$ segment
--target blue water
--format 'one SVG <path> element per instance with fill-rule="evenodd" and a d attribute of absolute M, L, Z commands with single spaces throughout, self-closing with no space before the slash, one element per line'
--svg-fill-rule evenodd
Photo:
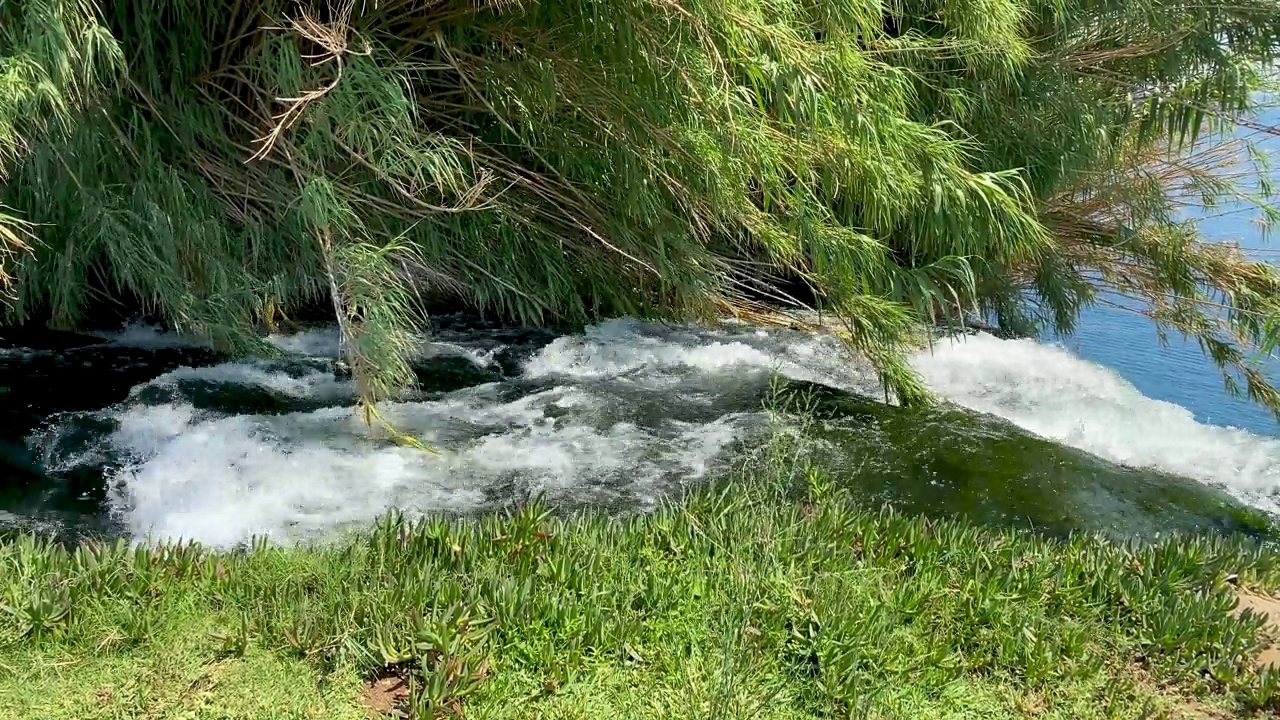
<path fill-rule="evenodd" d="M 1145 318 L 1135 313 L 1108 307 L 1094 307 L 1084 314 L 1074 336 L 1057 340 L 1084 358 L 1111 367 L 1147 396 L 1179 404 L 1193 412 L 1200 421 L 1216 425 L 1238 427 L 1261 435 L 1280 436 L 1280 424 L 1271 412 L 1245 399 L 1231 397 L 1225 389 L 1221 373 L 1201 352 L 1195 341 L 1171 334 L 1165 347 L 1160 344 L 1154 326 Z M 1236 241 L 1256 259 L 1273 262 L 1280 257 L 1255 221 L 1258 213 L 1255 207 L 1224 215 L 1221 208 L 1208 217 L 1201 215 L 1201 231 L 1208 241 Z M 1272 174 L 1280 182 L 1280 136 L 1259 138 L 1258 144 L 1271 158 Z M 1280 127 L 1280 110 L 1274 110 L 1259 118 L 1261 123 Z M 1280 360 L 1267 363 L 1269 379 L 1280 383 Z"/>

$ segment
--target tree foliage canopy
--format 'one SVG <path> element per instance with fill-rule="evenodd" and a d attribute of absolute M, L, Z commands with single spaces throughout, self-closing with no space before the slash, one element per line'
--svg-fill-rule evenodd
<path fill-rule="evenodd" d="M 406 383 L 422 294 L 444 294 L 520 322 L 583 321 L 614 314 L 703 320 L 738 312 L 761 319 L 814 303 L 841 323 L 846 341 L 877 364 L 888 386 L 908 402 L 925 394 L 902 358 L 926 323 L 989 312 L 1009 327 L 1070 329 L 1081 308 L 1115 291 L 1146 300 L 1158 326 L 1195 336 L 1231 382 L 1276 410 L 1280 397 L 1250 359 L 1280 341 L 1280 274 L 1229 246 L 1203 243 L 1180 212 L 1184 199 L 1265 196 L 1256 172 L 1223 174 L 1222 167 L 1251 158 L 1220 137 L 1261 104 L 1280 46 L 1279 0 L 393 0 L 0 0 L 0 199 L 8 209 L 0 221 L 11 320 L 46 317 L 73 327 L 99 291 L 135 297 L 180 328 L 242 352 L 259 347 L 253 329 L 275 308 L 332 300 L 363 395 L 373 402 Z"/>

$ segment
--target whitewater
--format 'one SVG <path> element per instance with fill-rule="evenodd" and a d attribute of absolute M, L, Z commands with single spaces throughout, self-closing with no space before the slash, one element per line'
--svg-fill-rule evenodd
<path fill-rule="evenodd" d="M 830 338 L 777 329 L 668 327 L 625 318 L 593 325 L 581 334 L 515 342 L 501 334 L 467 331 L 439 333 L 423 343 L 421 360 L 476 375 L 462 387 L 424 392 L 381 408 L 393 426 L 438 450 L 436 454 L 371 438 L 351 409 L 352 387 L 328 369 L 337 347 L 336 333 L 325 328 L 273 339 L 286 357 L 175 368 L 133 388 L 125 401 L 100 410 L 58 414 L 27 440 L 51 473 L 101 466 L 109 476 L 106 502 L 113 520 L 133 538 L 192 539 L 216 546 L 232 546 L 257 535 L 280 541 L 308 540 L 364 524 L 386 511 L 464 513 L 500 507 L 515 499 L 543 497 L 562 505 L 649 509 L 671 494 L 703 481 L 763 438 L 770 419 L 758 400 L 776 375 L 881 397 L 873 372 Z M 911 359 L 933 392 L 958 405 L 1004 418 L 1028 431 L 1126 466 L 1153 468 L 1213 485 L 1268 513 L 1280 510 L 1280 440 L 1200 423 L 1183 407 L 1145 397 L 1116 373 L 1048 343 L 1001 339 L 981 333 L 937 342 Z M 184 342 L 176 337 L 133 329 L 108 338 L 115 344 L 150 347 Z M 238 399 L 229 404 L 219 395 L 233 391 Z"/>

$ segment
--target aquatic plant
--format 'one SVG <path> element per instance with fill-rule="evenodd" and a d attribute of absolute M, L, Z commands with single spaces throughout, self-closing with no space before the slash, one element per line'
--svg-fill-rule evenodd
<path fill-rule="evenodd" d="M 732 312 L 766 321 L 811 306 L 836 319 L 846 342 L 876 362 L 888 387 L 907 402 L 926 395 L 902 358 L 926 323 L 991 311 L 1006 325 L 1070 329 L 1079 310 L 1109 287 L 1152 301 L 1157 324 L 1199 338 L 1212 358 L 1255 399 L 1280 410 L 1280 397 L 1247 355 L 1276 344 L 1279 275 L 1225 247 L 1204 245 L 1176 215 L 1176 189 L 1189 185 L 1211 197 L 1247 193 L 1181 152 L 1249 116 L 1280 44 L 1277 2 L 953 0 L 882 3 L 783 0 L 500 2 L 345 0 L 326 6 L 288 0 L 25 0 L 0 4 L 0 162 L 6 275 L 13 284 L 8 318 L 74 326 L 94 302 L 125 297 L 231 351 L 265 351 L 253 328 L 304 303 L 331 303 L 366 401 L 375 402 L 408 381 L 407 360 L 425 299 L 446 296 L 520 322 L 579 322 L 611 314 L 704 320 Z"/>

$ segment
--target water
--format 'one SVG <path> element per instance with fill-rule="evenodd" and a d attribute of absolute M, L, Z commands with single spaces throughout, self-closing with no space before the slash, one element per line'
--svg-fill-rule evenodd
<path fill-rule="evenodd" d="M 1188 409 L 1199 421 L 1215 425 L 1238 427 L 1260 435 L 1280 436 L 1280 424 L 1271 412 L 1245 399 L 1231 397 L 1225 390 L 1220 373 L 1203 355 L 1195 342 L 1174 335 L 1167 346 L 1162 347 L 1150 322 L 1136 313 L 1108 307 L 1095 307 L 1083 314 L 1076 336 L 1059 340 L 1079 356 L 1115 369 L 1146 396 L 1178 404 Z M 1238 243 L 1254 259 L 1274 262 L 1276 251 L 1258 223 L 1256 207 L 1226 206 L 1211 210 L 1190 209 L 1186 216 L 1198 219 L 1202 234 L 1207 240 Z M 1254 133 L 1258 149 L 1272 157 L 1272 180 L 1280 184 L 1280 137 Z M 1280 128 L 1280 109 L 1260 116 L 1259 123 Z M 1280 379 L 1280 364 L 1273 361 L 1264 365 L 1273 379 Z"/>
<path fill-rule="evenodd" d="M 1085 529 L 1144 535 L 1177 529 L 1262 533 L 1267 523 L 1236 500 L 1272 511 L 1280 485 L 1280 441 L 1204 425 L 1179 408 L 1147 398 L 1115 374 L 1050 346 L 978 335 L 944 343 L 914 359 L 929 384 L 959 405 L 921 411 L 883 406 L 873 374 L 830 339 L 741 326 L 718 329 L 666 327 L 619 318 L 567 336 L 489 326 L 458 318 L 444 322 L 417 360 L 421 390 L 381 409 L 389 423 L 440 450 L 435 455 L 371 435 L 351 411 L 352 387 L 329 370 L 337 338 L 328 328 L 275 339 L 290 354 L 274 361 L 228 361 L 165 337 L 134 331 L 89 348 L 0 352 L 0 373 L 21 403 L 9 403 L 5 458 L 10 480 L 0 488 L 0 509 L 10 521 L 70 534 L 89 532 L 167 539 L 186 538 L 229 547 L 261 534 L 280 542 L 317 540 L 391 510 L 458 514 L 500 508 L 538 495 L 564 511 L 590 506 L 616 512 L 643 511 L 713 478 L 736 477 L 780 436 L 802 439 L 802 455 L 875 504 L 1058 532 Z M 798 397 L 812 402 L 818 421 L 765 412 L 765 402 Z M 57 386 L 91 389 L 63 397 L 47 391 Z M 48 414 L 56 397 L 68 406 Z"/>
<path fill-rule="evenodd" d="M 135 326 L 90 346 L 81 338 L 43 337 L 37 350 L 0 342 L 0 525 L 32 525 L 63 534 L 102 533 L 234 545 L 260 534 L 281 541 L 320 539 L 389 511 L 467 513 L 504 506 L 538 495 L 564 510 L 590 506 L 617 512 L 643 511 L 711 478 L 736 477 L 778 438 L 798 438 L 798 454 L 874 504 L 1056 532 L 1085 529 L 1137 536 L 1180 530 L 1260 533 L 1268 529 L 1264 513 L 1280 513 L 1280 427 L 1268 411 L 1225 395 L 1219 375 L 1194 345 L 1178 339 L 1161 348 L 1149 323 L 1137 314 L 1102 308 L 1087 311 L 1075 336 L 1042 343 L 979 334 L 940 343 L 912 360 L 931 388 L 955 405 L 921 411 L 884 406 L 872 373 L 829 340 L 776 330 L 670 328 L 620 318 L 568 337 L 445 317 L 417 363 L 420 391 L 382 408 L 391 424 L 441 450 L 437 456 L 371 436 L 351 411 L 352 386 L 330 372 L 338 338 L 326 328 L 273 339 L 288 355 L 276 361 L 228 361 L 181 338 Z M 1263 238 L 1248 216 L 1235 213 L 1204 222 L 1210 238 L 1236 239 L 1266 258 Z M 764 412 L 765 402 L 802 401 L 816 420 Z"/>
<path fill-rule="evenodd" d="M 1083 315 L 1080 328 L 1074 337 L 1060 339 L 1061 343 L 1079 356 L 1114 369 L 1145 395 L 1185 407 L 1199 422 L 1220 426 L 1241 428 L 1257 435 L 1280 436 L 1280 425 L 1270 411 L 1246 399 L 1233 397 L 1227 393 L 1219 370 L 1206 359 L 1194 341 L 1173 335 L 1166 346 L 1161 345 L 1150 322 L 1135 314 L 1108 308 L 1093 308 Z M 1268 375 L 1273 381 L 1280 378 L 1272 362 Z"/>
<path fill-rule="evenodd" d="M 1033 433 L 1126 466 L 1153 468 L 1226 488 L 1250 504 L 1273 513 L 1280 510 L 1275 498 L 1280 482 L 1280 439 L 1256 435 L 1244 430 L 1206 424 L 1182 406 L 1145 395 L 1117 371 L 1082 359 L 1064 348 L 1029 340 L 1004 340 L 981 334 L 948 343 L 937 352 L 918 355 L 914 364 L 934 390 L 971 409 L 998 415 Z"/>

